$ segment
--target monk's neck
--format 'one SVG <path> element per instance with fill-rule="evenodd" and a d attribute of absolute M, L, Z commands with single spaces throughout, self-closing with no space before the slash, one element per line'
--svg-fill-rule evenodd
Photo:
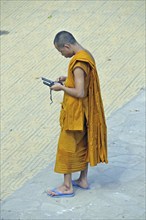
<path fill-rule="evenodd" d="M 73 47 L 74 55 L 78 53 L 79 52 L 84 50 L 85 51 L 90 55 L 93 60 L 94 61 L 95 61 L 93 56 L 92 55 L 88 50 L 84 48 L 79 44 L 78 43 Z"/>
<path fill-rule="evenodd" d="M 73 49 L 74 53 L 74 55 L 79 52 L 83 50 L 85 50 L 80 44 L 76 44 Z"/>

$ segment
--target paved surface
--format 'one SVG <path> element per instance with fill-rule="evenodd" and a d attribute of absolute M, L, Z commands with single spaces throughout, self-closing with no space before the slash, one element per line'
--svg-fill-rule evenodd
<path fill-rule="evenodd" d="M 145 121 L 145 111 L 144 107 L 145 95 L 144 97 L 145 91 L 141 91 L 140 94 L 122 108 L 112 114 L 108 121 L 109 135 L 109 165 L 102 164 L 96 167 L 89 169 L 89 181 L 91 189 L 89 190 L 85 190 L 75 189 L 75 197 L 69 198 L 51 198 L 46 195 L 45 191 L 48 187 L 53 188 L 63 181 L 61 175 L 55 174 L 53 172 L 53 165 L 51 164 L 46 168 L 42 170 L 39 174 L 26 183 L 22 188 L 18 190 L 12 195 L 2 202 L 2 219 L 7 220 L 11 219 L 16 220 L 41 220 L 45 219 L 78 220 L 105 220 L 145 220 L 145 200 L 144 196 L 145 192 L 145 135 L 144 131 Z M 74 178 L 78 175 L 75 173 Z"/>
<path fill-rule="evenodd" d="M 1 199 L 5 200 L 28 181 L 53 162 L 56 150 L 59 131 L 59 125 L 58 120 L 62 93 L 54 93 L 54 103 L 51 107 L 49 104 L 49 90 L 42 83 L 40 78 L 42 76 L 54 79 L 60 75 L 66 74 L 69 60 L 60 56 L 53 46 L 52 42 L 56 33 L 61 30 L 67 30 L 73 33 L 79 42 L 93 53 L 96 60 L 100 78 L 103 98 L 107 118 L 110 118 L 113 112 L 120 108 L 137 95 L 140 90 L 145 87 L 144 82 L 144 70 L 145 62 L 144 49 L 145 31 L 144 27 L 145 23 L 145 1 L 18 1 L 5 1 L 1 0 L 1 30 L 0 34 L 1 42 L 1 134 L 2 138 L 1 143 Z"/>

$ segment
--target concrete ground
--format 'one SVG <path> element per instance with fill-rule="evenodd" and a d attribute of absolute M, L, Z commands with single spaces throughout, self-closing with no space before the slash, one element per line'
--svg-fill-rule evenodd
<path fill-rule="evenodd" d="M 144 163 L 143 159 L 144 153 L 144 137 L 143 130 L 144 106 L 143 99 L 145 84 L 145 50 L 144 46 L 145 40 L 145 0 L 133 1 L 88 1 L 25 1 L 1 0 L 1 29 L 0 33 L 1 45 L 1 168 L 1 187 L 2 215 L 3 219 L 36 219 L 59 218 L 72 218 L 101 219 L 144 219 L 144 190 L 143 186 L 144 180 Z M 52 200 L 42 193 L 46 187 L 57 185 L 60 177 L 53 174 L 53 166 L 57 144 L 58 135 L 60 130 L 58 120 L 60 109 L 60 104 L 63 93 L 53 93 L 54 102 L 50 107 L 49 100 L 49 90 L 41 82 L 42 76 L 55 80 L 58 76 L 66 74 L 69 60 L 62 57 L 55 49 L 52 42 L 55 35 L 59 30 L 67 30 L 73 33 L 79 42 L 93 53 L 96 61 L 100 79 L 105 111 L 109 127 L 109 164 L 99 166 L 90 170 L 91 191 L 84 192 L 77 190 L 75 198 L 70 199 L 68 204 L 66 200 Z M 82 216 L 85 209 L 86 216 Z"/>
<path fill-rule="evenodd" d="M 54 198 L 48 197 L 45 191 L 49 188 L 53 188 L 62 183 L 62 175 L 56 174 L 53 173 L 53 164 L 50 164 L 44 169 L 20 188 L 9 197 L 3 201 L 1 209 L 1 219 L 6 220 L 10 219 L 17 220 L 44 220 L 42 219 L 50 220 L 57 219 L 66 220 L 64 219 L 73 220 L 93 220 L 144 220 L 145 218 L 145 132 L 145 119 L 144 115 L 145 111 L 144 107 L 145 97 L 145 91 L 141 91 L 138 96 L 131 100 L 130 102 L 120 109 L 113 113 L 107 121 L 109 133 L 109 165 L 101 164 L 96 167 L 89 169 L 89 179 L 90 189 L 88 190 L 75 189 L 75 197 L 67 198 Z M 78 174 L 74 174 L 73 177 L 76 178 Z"/>

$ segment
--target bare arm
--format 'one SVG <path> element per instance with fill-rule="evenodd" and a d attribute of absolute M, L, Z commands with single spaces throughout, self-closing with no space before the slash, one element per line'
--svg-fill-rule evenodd
<path fill-rule="evenodd" d="M 83 98 L 84 96 L 84 74 L 85 74 L 83 70 L 80 68 L 78 67 L 74 70 L 73 74 L 74 74 L 75 83 L 75 87 L 73 88 L 69 88 L 59 84 L 58 83 L 51 87 L 51 89 L 55 91 L 59 91 L 63 90 L 65 92 L 69 95 L 77 98 Z"/>

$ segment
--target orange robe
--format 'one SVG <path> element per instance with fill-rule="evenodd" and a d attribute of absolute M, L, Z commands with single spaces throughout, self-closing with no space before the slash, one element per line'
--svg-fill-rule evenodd
<path fill-rule="evenodd" d="M 99 81 L 95 63 L 91 56 L 86 51 L 82 50 L 75 54 L 71 60 L 69 65 L 68 72 L 68 76 L 65 82 L 66 87 L 75 88 L 74 77 L 73 72 L 76 67 L 79 67 L 83 69 L 85 73 L 85 97 L 81 99 L 82 98 L 76 98 L 71 96 L 66 93 L 64 95 L 60 116 L 60 120 L 61 130 L 58 144 L 58 148 L 56 157 L 55 172 L 56 172 L 65 174 L 84 170 L 88 161 L 92 167 L 101 162 L 108 163 L 107 156 L 107 131 L 102 100 L 101 96 L 100 89 Z"/>

